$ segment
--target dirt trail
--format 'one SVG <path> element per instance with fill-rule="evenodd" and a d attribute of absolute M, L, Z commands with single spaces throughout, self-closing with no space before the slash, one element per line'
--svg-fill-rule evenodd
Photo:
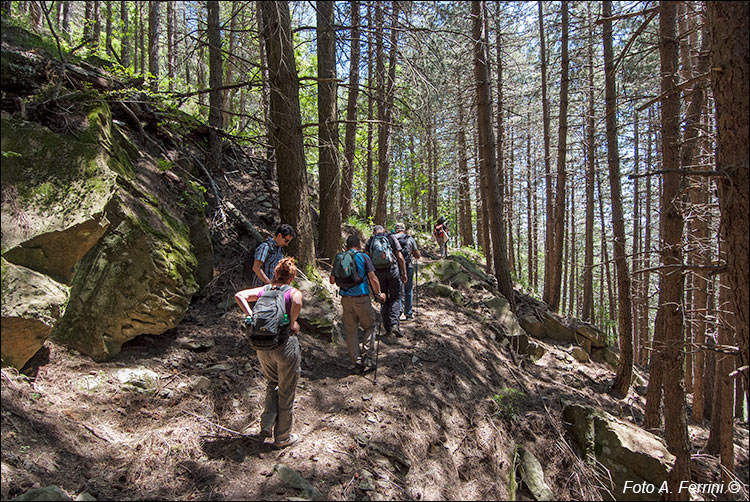
<path fill-rule="evenodd" d="M 273 466 L 283 462 L 316 487 L 324 498 L 338 500 L 507 499 L 515 444 L 522 444 L 533 451 L 544 464 L 547 481 L 558 499 L 587 499 L 598 482 L 583 470 L 563 430 L 561 412 L 564 401 L 589 402 L 631 420 L 642 416 L 643 398 L 634 394 L 625 402 L 612 400 L 604 392 L 614 375 L 605 365 L 572 363 L 564 347 L 542 343 L 548 351 L 536 364 L 503 348 L 486 325 L 493 315 L 486 309 L 471 310 L 421 292 L 416 320 L 402 323 L 403 338 L 381 336 L 377 385 L 368 377 L 348 373 L 344 340 L 331 341 L 303 332 L 300 337 L 303 355 L 302 374 L 297 394 L 294 429 L 302 441 L 284 451 L 226 431 L 257 425 L 266 388 L 256 357 L 243 340 L 240 309 L 231 306 L 224 314 L 208 301 L 195 303 L 179 327 L 159 337 L 141 336 L 125 345 L 117 358 L 101 365 L 66 349 L 48 344 L 33 360 L 39 371 L 30 382 L 5 371 L 2 381 L 2 499 L 8 499 L 32 487 L 57 484 L 73 496 L 85 491 L 100 499 L 285 500 L 303 493 L 285 482 Z M 144 366 L 159 374 L 159 389 L 155 397 L 120 390 L 114 372 L 121 368 Z M 490 398 L 506 388 L 521 389 L 523 398 L 502 408 Z M 466 291 L 466 305 L 481 303 L 476 291 Z M 201 376 L 209 379 L 205 390 L 191 387 Z M 531 497 L 522 485 L 517 497 L 522 500 Z"/>

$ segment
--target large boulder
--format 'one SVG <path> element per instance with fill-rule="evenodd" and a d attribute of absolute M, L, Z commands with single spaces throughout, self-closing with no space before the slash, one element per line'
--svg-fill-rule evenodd
<path fill-rule="evenodd" d="M 76 137 L 72 134 L 58 134 L 40 124 L 16 119 L 2 114 L 2 136 L 3 167 L 1 173 L 3 192 L 1 209 L 3 222 L 2 241 L 2 254 L 7 260 L 47 275 L 59 282 L 70 284 L 74 266 L 107 230 L 109 223 L 105 215 L 105 208 L 116 190 L 117 172 L 107 164 L 124 169 L 119 159 L 112 157 L 105 145 L 112 142 L 109 132 L 110 113 L 105 103 L 100 102 L 87 111 Z"/>
<path fill-rule="evenodd" d="M 2 258 L 2 320 L 0 325 L 2 333 L 0 337 L 1 344 L 2 362 L 20 369 L 39 349 L 50 334 L 54 326 L 63 314 L 68 300 L 68 288 L 44 275 L 26 268 L 9 263 Z"/>
<path fill-rule="evenodd" d="M 494 311 L 498 321 L 502 324 L 508 335 L 514 337 L 527 335 L 521 327 L 517 318 L 511 309 L 508 301 L 503 295 L 498 295 L 484 301 L 485 305 Z"/>
<path fill-rule="evenodd" d="M 335 318 L 334 297 L 330 290 L 322 284 L 323 278 L 318 278 L 317 282 L 304 279 L 299 279 L 295 281 L 295 286 L 304 294 L 303 306 L 298 319 L 300 326 L 306 330 L 316 332 L 328 338 L 332 339 L 334 334 Z"/>
<path fill-rule="evenodd" d="M 520 326 L 531 336 L 540 339 L 550 339 L 558 342 L 569 343 L 577 343 L 576 335 L 576 331 L 572 328 L 563 323 L 562 319 L 554 313 L 547 311 L 541 311 L 536 314 L 520 316 L 519 319 Z"/>
<path fill-rule="evenodd" d="M 623 420 L 617 418 L 600 409 L 576 404 L 572 404 L 565 407 L 563 414 L 567 423 L 571 426 L 573 434 L 587 461 L 592 462 L 596 460 L 608 469 L 614 486 L 611 491 L 617 500 L 659 500 L 659 493 L 636 493 L 632 490 L 625 491 L 626 481 L 630 481 L 633 486 L 646 482 L 659 487 L 665 481 L 676 459 L 668 450 L 664 441 L 659 437 Z"/>
<path fill-rule="evenodd" d="M 142 334 L 161 334 L 179 323 L 199 286 L 211 280 L 213 273 L 213 253 L 204 214 L 203 188 L 169 171 L 175 163 L 169 159 L 154 159 L 134 145 L 126 132 L 114 125 L 109 107 L 93 93 L 79 93 L 73 98 L 65 125 L 50 123 L 49 127 L 2 114 L 2 220 L 2 256 L 10 262 L 35 271 L 70 286 L 70 297 L 64 313 L 57 323 L 47 322 L 52 340 L 72 347 L 98 360 L 105 360 L 119 353 L 122 343 Z M 3 336 L 28 339 L 33 336 L 13 323 L 11 335 L 3 322 Z M 34 335 L 34 345 L 38 345 L 39 335 Z M 190 171 L 191 166 L 184 166 L 182 171 Z"/>

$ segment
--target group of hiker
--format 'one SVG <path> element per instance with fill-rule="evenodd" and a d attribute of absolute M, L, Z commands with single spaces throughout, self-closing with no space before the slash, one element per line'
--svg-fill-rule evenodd
<path fill-rule="evenodd" d="M 301 371 L 301 350 L 296 334 L 299 330 L 298 318 L 303 302 L 302 293 L 291 285 L 298 271 L 293 257 L 284 257 L 283 250 L 297 234 L 289 224 L 281 224 L 272 237 L 258 245 L 251 259 L 253 276 L 250 288 L 235 293 L 235 300 L 246 315 L 245 324 L 249 332 L 250 345 L 256 350 L 267 385 L 265 404 L 257 437 L 262 441 L 273 437 L 275 447 L 284 448 L 296 442 L 299 436 L 292 434 L 294 396 Z M 383 226 L 377 225 L 363 248 L 360 237 L 355 234 L 347 236 L 346 250 L 336 255 L 329 281 L 339 286 L 349 361 L 349 370 L 364 374 L 377 369 L 377 316 L 370 299 L 370 293 L 380 304 L 380 313 L 385 334 L 401 337 L 400 320 L 402 313 L 408 321 L 413 319 L 413 285 L 421 253 L 414 237 L 408 234 L 403 223 L 396 223 L 393 233 L 387 233 Z M 442 216 L 432 230 L 439 245 L 441 257 L 447 257 L 448 224 Z"/>

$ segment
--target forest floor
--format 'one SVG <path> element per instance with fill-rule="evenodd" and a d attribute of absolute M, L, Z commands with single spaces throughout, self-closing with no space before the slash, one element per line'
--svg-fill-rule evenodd
<path fill-rule="evenodd" d="M 4 501 L 32 488 L 56 484 L 72 496 L 85 492 L 101 500 L 157 499 L 190 500 L 286 500 L 305 495 L 277 464 L 285 464 L 314 486 L 325 500 L 367 500 L 508 499 L 516 445 L 530 449 L 543 464 L 546 480 L 558 500 L 597 499 L 606 479 L 580 462 L 572 437 L 563 428 L 562 408 L 567 401 L 590 404 L 640 424 L 645 399 L 632 391 L 626 400 L 615 400 L 605 393 L 615 374 L 607 365 L 572 361 L 565 347 L 542 341 L 546 354 L 535 362 L 497 343 L 491 331 L 483 327 L 481 312 L 461 307 L 444 298 L 421 295 L 415 321 L 401 323 L 405 337 L 381 336 L 377 378 L 349 373 L 345 343 L 301 332 L 302 373 L 296 397 L 294 429 L 301 441 L 283 451 L 236 432 L 250 425 L 257 430 L 266 387 L 256 356 L 247 346 L 239 326 L 243 317 L 237 307 L 219 309 L 211 301 L 195 302 L 180 326 L 160 336 L 140 336 L 124 346 L 121 354 L 103 364 L 48 342 L 27 367 L 29 378 L 4 368 L 2 382 L 2 480 L 0 496 Z M 123 390 L 115 374 L 119 369 L 145 367 L 158 374 L 158 389 L 153 395 Z M 747 425 L 737 421 L 737 470 L 747 478 Z M 715 457 L 701 456 L 699 477 L 709 479 L 719 474 Z M 708 432 L 705 428 L 690 426 L 693 444 L 704 444 Z M 518 500 L 534 500 L 522 483 L 516 495 Z M 491 398 L 500 392 L 507 396 L 498 402 Z"/>

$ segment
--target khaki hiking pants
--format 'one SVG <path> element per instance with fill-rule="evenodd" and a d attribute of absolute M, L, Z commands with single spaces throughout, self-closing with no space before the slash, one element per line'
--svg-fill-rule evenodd
<path fill-rule="evenodd" d="M 374 358 L 376 318 L 376 313 L 370 301 L 369 294 L 360 296 L 342 296 L 341 301 L 343 312 L 343 321 L 345 329 L 348 353 L 351 362 L 365 364 L 369 362 L 374 362 Z M 362 343 L 359 342 L 358 327 L 361 326 L 364 331 Z"/>
<path fill-rule="evenodd" d="M 284 344 L 273 350 L 267 351 L 257 351 L 262 370 L 267 382 L 265 408 L 261 417 L 261 430 L 269 434 L 273 433 L 276 442 L 280 443 L 289 439 L 293 422 L 293 409 L 297 383 L 301 372 L 301 354 L 299 342 L 297 336 L 291 335 Z"/>

